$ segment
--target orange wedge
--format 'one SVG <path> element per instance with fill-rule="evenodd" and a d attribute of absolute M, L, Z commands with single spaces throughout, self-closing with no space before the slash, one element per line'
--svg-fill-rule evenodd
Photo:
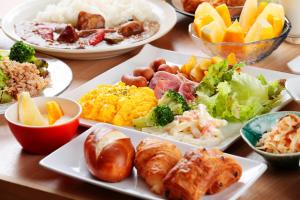
<path fill-rule="evenodd" d="M 48 115 L 48 121 L 50 125 L 52 125 L 64 115 L 62 110 L 61 109 L 59 105 L 56 101 L 50 101 L 46 103 L 47 110 L 48 114 L 47 117 Z"/>

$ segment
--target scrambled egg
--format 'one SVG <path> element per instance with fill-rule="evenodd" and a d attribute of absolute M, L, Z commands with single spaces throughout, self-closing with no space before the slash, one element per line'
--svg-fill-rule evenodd
<path fill-rule="evenodd" d="M 116 125 L 125 126 L 132 126 L 132 120 L 146 115 L 153 107 L 157 105 L 157 100 L 152 89 L 145 87 L 127 86 L 122 81 L 114 85 L 109 85 L 103 84 L 98 86 L 94 89 L 87 93 L 78 100 L 83 109 L 82 116 L 83 118 L 109 123 Z"/>

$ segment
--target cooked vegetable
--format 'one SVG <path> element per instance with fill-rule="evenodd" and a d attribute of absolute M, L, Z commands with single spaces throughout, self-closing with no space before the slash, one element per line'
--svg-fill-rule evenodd
<path fill-rule="evenodd" d="M 6 82 L 9 78 L 8 77 L 3 71 L 0 67 L 0 104 L 5 103 L 7 103 L 11 101 L 12 99 L 12 97 L 8 92 L 4 91 L 4 89 L 6 86 Z"/>
<path fill-rule="evenodd" d="M 245 73 L 239 72 L 240 64 L 230 67 L 226 61 L 210 66 L 207 75 L 197 88 L 197 103 L 202 103 L 206 105 L 210 113 L 215 117 L 225 119 L 231 122 L 242 122 L 250 119 L 260 114 L 268 112 L 277 105 L 281 100 L 281 91 L 285 88 L 277 81 L 268 83 L 262 75 L 257 78 L 251 76 Z"/>
<path fill-rule="evenodd" d="M 158 126 L 164 126 L 174 120 L 174 116 L 169 106 L 165 105 L 158 105 L 149 112 L 146 116 L 139 118 L 133 120 L 133 125 L 137 128 L 149 127 Z"/>
<path fill-rule="evenodd" d="M 48 63 L 44 60 L 39 59 L 35 57 L 35 49 L 26 44 L 21 41 L 17 41 L 11 48 L 10 50 L 9 59 L 12 60 L 22 63 L 27 62 L 35 64 L 39 70 L 43 68 L 47 68 L 48 67 Z"/>
<path fill-rule="evenodd" d="M 189 110 L 189 107 L 184 97 L 180 94 L 179 93 L 172 90 L 167 90 L 169 91 L 165 92 L 161 99 L 158 101 L 158 105 L 165 105 L 169 106 L 172 111 L 174 115 L 180 115 L 185 111 Z"/>

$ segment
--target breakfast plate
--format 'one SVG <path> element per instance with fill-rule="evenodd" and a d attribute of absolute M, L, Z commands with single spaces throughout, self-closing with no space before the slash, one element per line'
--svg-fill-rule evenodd
<path fill-rule="evenodd" d="M 50 78 L 50 82 L 48 86 L 43 90 L 41 92 L 40 96 L 52 97 L 60 94 L 71 84 L 73 77 L 72 71 L 68 65 L 62 61 L 53 57 L 44 55 L 38 55 L 38 58 L 41 58 L 48 62 L 48 66 L 47 70 Z M 5 111 L 13 102 L 11 103 L 0 104 L 0 114 L 4 114 Z"/>
<path fill-rule="evenodd" d="M 169 61 L 175 64 L 183 64 L 188 60 L 189 56 L 176 52 L 160 49 L 150 45 L 146 45 L 139 54 L 123 63 L 111 69 L 89 81 L 72 91 L 63 94 L 63 96 L 69 98 L 73 100 L 78 100 L 81 96 L 85 94 L 95 87 L 100 84 L 114 84 L 120 81 L 122 75 L 129 73 L 135 68 L 143 66 L 153 60 L 159 57 L 162 57 Z M 268 81 L 274 80 L 285 79 L 299 76 L 280 72 L 249 66 L 245 66 L 242 70 L 253 76 L 256 76 L 261 74 L 265 76 Z M 226 137 L 222 142 L 215 147 L 224 150 L 237 139 L 239 138 L 239 131 L 242 126 L 242 123 L 230 123 L 229 125 L 225 126 L 222 130 Z M 283 98 L 281 104 L 277 107 L 272 110 L 276 111 L 288 104 L 293 99 L 283 90 Z M 88 120 L 81 118 L 80 123 L 84 126 L 90 127 L 98 122 L 92 120 Z"/>
<path fill-rule="evenodd" d="M 87 169 L 83 153 L 83 145 L 86 138 L 93 130 L 103 127 L 110 127 L 126 134 L 131 140 L 135 147 L 142 139 L 149 138 L 157 138 L 156 136 L 152 136 L 141 132 L 125 128 L 102 123 L 100 123 L 91 128 L 67 144 L 63 146 L 40 161 L 41 165 L 46 168 L 73 178 L 81 180 L 101 187 L 137 197 L 144 199 L 149 199 L 158 200 L 163 198 L 152 193 L 148 188 L 142 179 L 138 177 L 136 170 L 134 168 L 132 175 L 121 182 L 113 183 L 102 182 L 92 177 Z M 242 175 L 238 182 L 230 186 L 226 189 L 214 195 L 204 196 L 203 200 L 222 199 L 236 199 L 262 175 L 267 168 L 267 166 L 263 163 L 236 156 L 231 156 L 242 166 Z M 193 148 L 189 145 L 173 142 L 181 151 L 185 152 Z"/>
<path fill-rule="evenodd" d="M 69 49 L 64 47 L 62 48 L 56 48 L 56 46 L 46 46 L 34 44 L 31 42 L 27 42 L 32 46 L 39 51 L 53 56 L 72 59 L 88 60 L 91 59 L 100 59 L 117 56 L 124 53 L 151 42 L 161 37 L 171 30 L 175 24 L 177 19 L 175 10 L 169 4 L 164 1 L 158 0 L 150 0 L 144 2 L 149 4 L 150 8 L 145 8 L 152 12 L 159 25 L 159 29 L 151 36 L 136 42 L 128 43 L 122 43 L 114 45 L 99 45 L 92 48 L 87 48 L 83 49 L 79 47 Z M 46 8 L 50 4 L 54 4 L 60 2 L 60 0 L 46 0 L 42 1 L 38 0 L 31 0 L 16 7 L 7 14 L 2 20 L 2 28 L 4 33 L 9 37 L 14 40 L 19 40 L 24 39 L 24 37 L 20 37 L 16 30 L 16 24 L 21 22 L 32 21 L 36 17 L 38 12 Z M 38 41 L 41 39 L 39 37 Z M 45 29 L 41 30 L 44 31 Z M 19 31 L 22 32 L 23 30 Z"/>

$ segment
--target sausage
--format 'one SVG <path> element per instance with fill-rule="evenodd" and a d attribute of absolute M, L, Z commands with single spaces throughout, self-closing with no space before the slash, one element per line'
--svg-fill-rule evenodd
<path fill-rule="evenodd" d="M 170 66 L 166 64 L 163 64 L 159 66 L 157 70 L 158 71 L 165 71 L 173 74 L 177 74 L 179 70 L 180 69 L 176 66 Z"/>
<path fill-rule="evenodd" d="M 133 75 L 137 77 L 138 76 L 142 76 L 146 78 L 146 80 L 150 81 L 154 74 L 154 73 L 153 69 L 149 68 L 150 67 L 146 67 L 144 68 L 140 68 L 136 69 L 133 71 Z"/>
<path fill-rule="evenodd" d="M 121 81 L 125 83 L 127 85 L 135 85 L 137 87 L 147 87 L 147 81 L 145 77 L 141 76 L 137 76 L 137 77 L 129 75 L 123 75 L 121 79 Z"/>
<path fill-rule="evenodd" d="M 163 64 L 166 64 L 166 60 L 162 58 L 159 58 L 150 63 L 149 67 L 153 69 L 154 72 L 156 72 L 159 66 Z"/>
<path fill-rule="evenodd" d="M 132 21 L 125 23 L 119 27 L 118 32 L 120 34 L 124 36 L 125 37 L 130 37 L 130 36 L 139 34 L 143 32 L 144 30 L 143 23 L 139 21 Z"/>
<path fill-rule="evenodd" d="M 82 11 L 81 11 L 78 16 L 77 25 L 78 30 L 85 30 L 96 29 L 100 29 L 105 27 L 105 20 L 103 16 L 99 14 L 92 14 Z"/>
<path fill-rule="evenodd" d="M 79 38 L 78 34 L 76 33 L 75 28 L 71 25 L 67 25 L 65 28 L 60 34 L 57 40 L 57 41 L 62 42 L 68 43 L 72 43 L 76 42 Z"/>

